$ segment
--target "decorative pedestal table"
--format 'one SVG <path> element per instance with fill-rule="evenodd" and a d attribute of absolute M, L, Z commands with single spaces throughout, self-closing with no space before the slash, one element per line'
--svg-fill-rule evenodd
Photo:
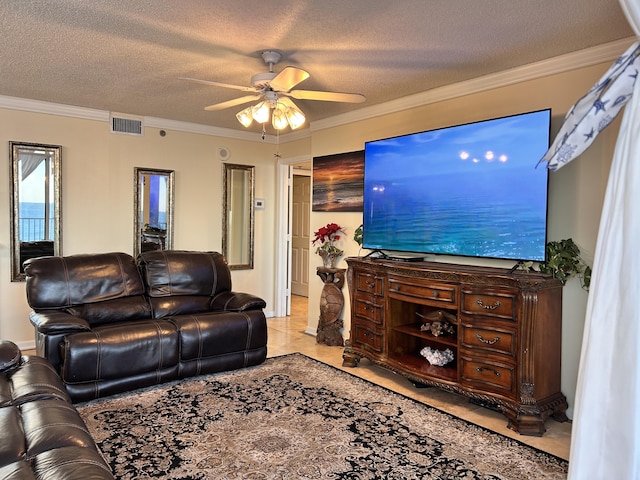
<path fill-rule="evenodd" d="M 343 320 L 339 318 L 342 312 L 344 304 L 344 297 L 342 291 L 345 279 L 345 275 L 346 269 L 322 267 L 317 267 L 317 275 L 323 280 L 324 284 L 320 300 L 320 315 L 316 339 L 317 343 L 332 346 L 344 346 L 344 341 L 340 330 L 343 326 Z"/>

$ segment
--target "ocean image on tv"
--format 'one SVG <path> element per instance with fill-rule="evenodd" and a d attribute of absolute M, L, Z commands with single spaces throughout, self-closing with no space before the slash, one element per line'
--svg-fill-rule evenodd
<path fill-rule="evenodd" d="M 522 260 L 545 260 L 547 197 L 547 168 L 535 166 L 549 147 L 549 110 L 527 114 L 437 130 L 367 143 L 365 148 L 364 215 L 364 247 L 375 250 L 413 252 Z"/>

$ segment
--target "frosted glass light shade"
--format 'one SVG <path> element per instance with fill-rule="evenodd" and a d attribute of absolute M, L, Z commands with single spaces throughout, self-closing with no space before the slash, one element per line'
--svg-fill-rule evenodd
<path fill-rule="evenodd" d="M 252 107 L 247 107 L 241 111 L 236 114 L 236 116 L 239 122 L 246 128 L 247 128 L 251 125 L 253 121 L 252 112 Z"/>
<path fill-rule="evenodd" d="M 285 114 L 285 110 L 281 106 L 277 106 L 273 111 L 272 116 L 272 124 L 275 129 L 280 130 L 284 129 L 288 126 L 288 122 Z"/>
<path fill-rule="evenodd" d="M 265 102 L 261 102 L 253 107 L 252 114 L 254 120 L 259 123 L 264 123 L 269 120 L 270 110 L 269 105 Z"/>
<path fill-rule="evenodd" d="M 288 107 L 285 112 L 286 117 L 289 124 L 292 130 L 296 129 L 303 125 L 306 119 L 304 115 L 301 111 L 294 107 Z"/>

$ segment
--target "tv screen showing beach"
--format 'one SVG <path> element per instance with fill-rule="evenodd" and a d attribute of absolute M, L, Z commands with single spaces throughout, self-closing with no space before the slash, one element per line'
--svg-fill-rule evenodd
<path fill-rule="evenodd" d="M 545 110 L 365 143 L 364 206 L 364 247 L 375 250 L 426 253 L 536 261 L 545 260 L 548 173 L 544 165 L 536 166 L 549 147 L 550 110 Z"/>

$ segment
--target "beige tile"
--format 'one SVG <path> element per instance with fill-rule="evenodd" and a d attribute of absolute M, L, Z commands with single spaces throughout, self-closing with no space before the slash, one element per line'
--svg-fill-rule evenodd
<path fill-rule="evenodd" d="M 539 449 L 568 460 L 570 444 L 571 422 L 559 423 L 550 418 L 545 424 L 547 431 L 541 438 L 521 435 L 507 428 L 507 420 L 502 414 L 470 403 L 467 398 L 435 388 L 416 388 L 405 378 L 363 359 L 357 368 L 342 367 L 342 356 L 343 348 L 316 344 L 315 337 L 305 333 L 307 326 L 307 301 L 306 297 L 292 296 L 292 314 L 287 317 L 271 318 L 267 320 L 269 337 L 268 356 L 276 356 L 298 352 L 375 383 L 466 420 Z"/>

